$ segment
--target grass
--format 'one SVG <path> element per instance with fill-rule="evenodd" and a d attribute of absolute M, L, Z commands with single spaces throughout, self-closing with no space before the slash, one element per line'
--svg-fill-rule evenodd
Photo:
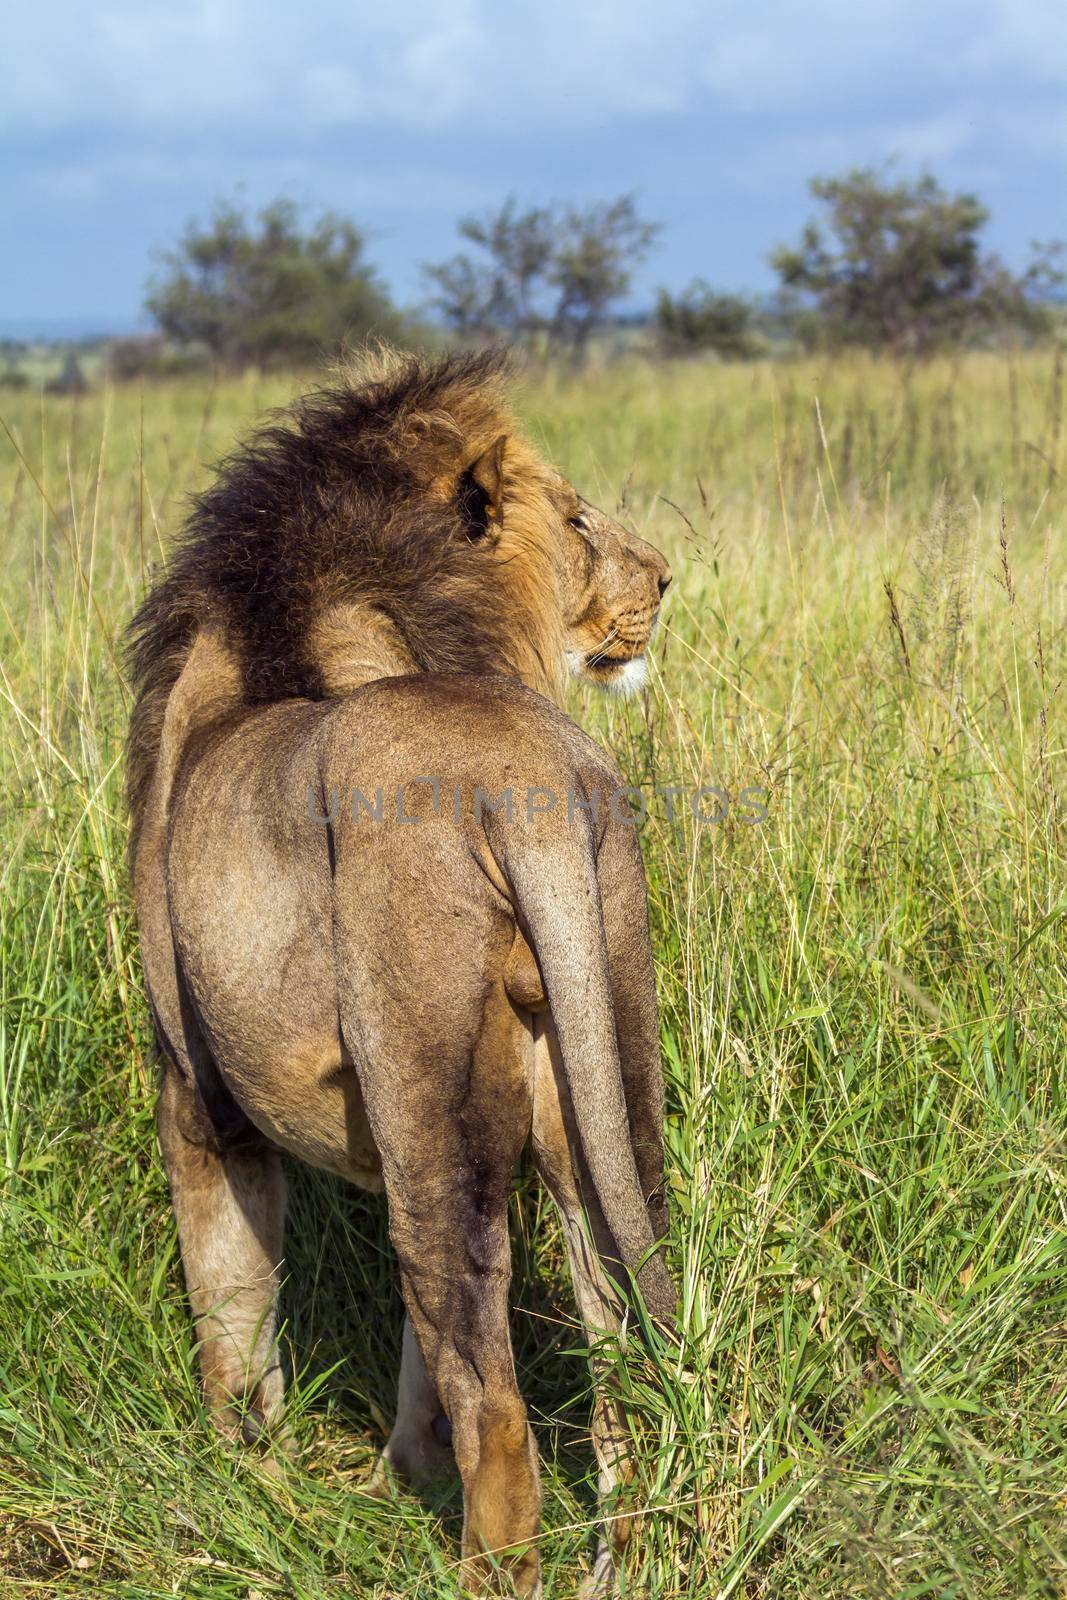
<path fill-rule="evenodd" d="M 1067 983 L 1063 686 L 1067 637 L 1062 358 L 1039 353 L 906 368 L 863 361 L 769 367 L 618 367 L 597 376 L 532 378 L 523 401 L 533 431 L 586 492 L 668 550 L 678 575 L 649 695 L 622 705 L 580 691 L 572 709 L 641 784 L 720 785 L 733 799 L 725 822 L 708 826 L 657 798 L 644 828 L 668 1078 L 672 1249 L 682 1291 L 682 1348 L 631 1337 L 615 1357 L 640 1440 L 642 1517 L 625 1592 L 663 1597 L 1006 1597 L 1067 1594 L 1067 1217 L 1064 1014 Z M 376 1503 L 359 1493 L 392 1415 L 401 1318 L 381 1204 L 305 1169 L 294 1174 L 285 1316 L 300 1467 L 278 1485 L 214 1442 L 199 1405 L 172 1221 L 154 1141 L 145 1006 L 124 872 L 120 769 L 126 695 L 115 653 L 124 621 L 210 461 L 287 385 L 252 379 L 55 399 L 8 395 L 0 454 L 6 534 L 0 689 L 3 859 L 0 1120 L 0 1595 L 389 1598 L 456 1593 L 458 1497 Z M 515 1192 L 515 1346 L 545 1463 L 545 1591 L 569 1594 L 590 1556 L 593 1501 L 587 1378 L 551 1210 L 522 1173 Z M 765 790 L 763 822 L 739 803 L 745 787 Z"/>

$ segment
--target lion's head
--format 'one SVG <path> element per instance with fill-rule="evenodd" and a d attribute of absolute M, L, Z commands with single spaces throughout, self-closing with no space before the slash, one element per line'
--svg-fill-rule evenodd
<path fill-rule="evenodd" d="M 580 496 L 567 479 L 540 460 L 520 436 L 504 433 L 455 477 L 447 471 L 439 487 L 443 498 L 453 497 L 460 514 L 458 539 L 471 547 L 461 557 L 477 574 L 488 609 L 500 604 L 515 633 L 538 645 L 537 661 L 512 660 L 518 675 L 543 692 L 559 695 L 567 675 L 583 676 L 601 686 L 626 691 L 644 681 L 645 656 L 672 573 L 661 553 Z M 523 647 L 520 637 L 509 648 Z"/>
<path fill-rule="evenodd" d="M 672 578 L 666 559 L 654 546 L 633 535 L 595 506 L 575 496 L 576 506 L 567 517 L 567 525 L 573 536 L 564 540 L 565 579 L 563 584 L 568 658 L 572 671 L 623 693 L 639 686 L 645 678 L 645 653 L 658 619 L 660 603 Z M 568 496 L 575 493 L 567 484 Z"/>
<path fill-rule="evenodd" d="M 306 397 L 222 463 L 211 487 L 197 499 L 167 573 L 148 595 L 131 626 L 130 658 L 137 699 L 129 743 L 129 793 L 135 826 L 154 764 L 166 701 L 198 629 L 219 628 L 239 661 L 247 703 L 348 692 L 373 677 L 416 671 L 505 672 L 557 700 L 571 672 L 616 689 L 636 685 L 671 571 L 660 553 L 583 499 L 519 434 L 503 400 L 506 360 L 496 352 L 449 356 L 432 361 L 378 351 L 332 387 Z"/>

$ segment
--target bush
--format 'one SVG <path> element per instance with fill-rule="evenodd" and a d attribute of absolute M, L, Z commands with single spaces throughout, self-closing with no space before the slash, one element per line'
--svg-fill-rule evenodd
<path fill-rule="evenodd" d="M 105 351 L 106 369 L 111 382 L 123 382 L 200 373 L 210 370 L 212 354 L 204 344 L 176 345 L 157 334 L 110 340 Z"/>
<path fill-rule="evenodd" d="M 752 307 L 740 296 L 716 292 L 703 279 L 697 279 L 675 297 L 665 289 L 659 291 L 655 315 L 655 328 L 660 347 L 666 355 L 683 355 L 711 351 L 725 358 L 747 359 L 757 353 L 758 344 L 753 331 Z"/>

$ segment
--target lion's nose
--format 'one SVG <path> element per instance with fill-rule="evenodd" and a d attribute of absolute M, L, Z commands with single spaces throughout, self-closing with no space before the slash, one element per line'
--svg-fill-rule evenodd
<path fill-rule="evenodd" d="M 665 563 L 658 580 L 658 589 L 660 597 L 663 597 L 672 580 L 673 575 L 671 570 Z"/>

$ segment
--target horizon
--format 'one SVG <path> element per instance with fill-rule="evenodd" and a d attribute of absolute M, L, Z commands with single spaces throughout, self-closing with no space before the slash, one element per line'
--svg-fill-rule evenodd
<path fill-rule="evenodd" d="M 895 160 L 901 177 L 929 169 L 949 190 L 974 192 L 991 213 L 983 244 L 1018 269 L 1031 241 L 1064 232 L 1062 184 L 1067 116 L 1061 93 L 1067 62 L 1067 26 L 1048 0 L 948 2 L 933 15 L 914 0 L 880 1 L 860 15 L 841 0 L 773 0 L 757 30 L 738 0 L 727 0 L 713 20 L 692 0 L 666 0 L 653 19 L 632 0 L 608 8 L 598 0 L 574 16 L 557 0 L 543 0 L 530 16 L 493 16 L 484 0 L 400 0 L 388 17 L 353 16 L 335 0 L 296 20 L 274 0 L 201 0 L 180 18 L 156 0 L 86 15 L 58 1 L 14 17 L 8 39 L 20 68 L 0 111 L 6 155 L 0 196 L 19 252 L 9 259 L 0 331 L 49 327 L 120 333 L 148 328 L 142 300 L 156 257 L 220 200 L 236 199 L 253 211 L 281 194 L 314 211 L 337 209 L 365 232 L 368 258 L 401 307 L 414 310 L 427 298 L 418 267 L 460 249 L 457 221 L 515 196 L 521 204 L 598 200 L 634 190 L 643 215 L 664 225 L 661 241 L 636 276 L 625 311 L 646 307 L 660 284 L 675 292 L 699 276 L 721 290 L 760 297 L 774 284 L 767 257 L 776 244 L 793 241 L 815 210 L 808 179 Z"/>

